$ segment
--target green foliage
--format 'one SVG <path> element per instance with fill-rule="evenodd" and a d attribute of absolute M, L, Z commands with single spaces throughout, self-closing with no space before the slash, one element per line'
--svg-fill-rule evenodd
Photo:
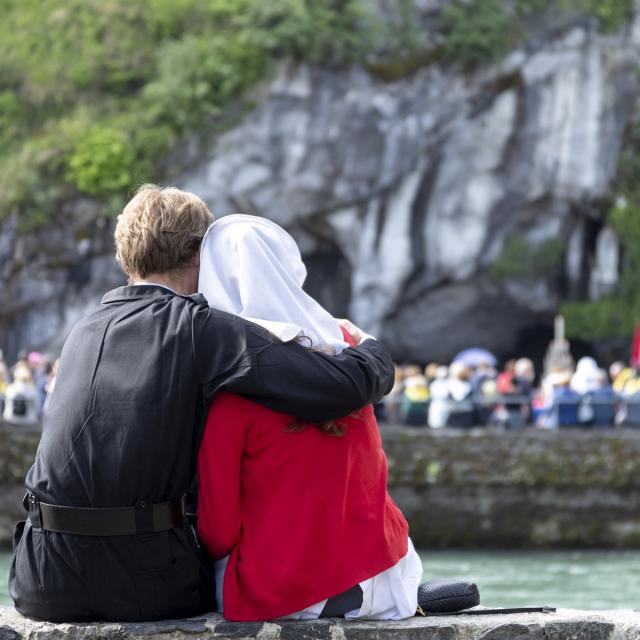
<path fill-rule="evenodd" d="M 123 131 L 98 126 L 88 131 L 77 143 L 68 160 L 67 179 L 81 191 L 91 195 L 98 196 L 107 195 L 120 192 L 131 185 L 135 163 L 135 156 L 126 136 Z"/>
<path fill-rule="evenodd" d="M 0 146 L 5 148 L 13 143 L 19 136 L 24 126 L 24 119 L 20 107 L 20 103 L 14 91 L 6 90 L 0 93 Z"/>
<path fill-rule="evenodd" d="M 633 0 L 591 0 L 591 10 L 598 19 L 602 29 L 606 31 L 613 31 L 630 19 L 633 11 Z"/>
<path fill-rule="evenodd" d="M 166 123 L 177 132 L 181 133 L 196 129 L 217 117 L 228 103 L 261 78 L 265 70 L 265 58 L 261 49 L 244 33 L 233 38 L 194 36 L 188 36 L 178 41 L 168 43 L 158 51 L 158 78 L 146 86 L 143 95 L 157 121 Z"/>
<path fill-rule="evenodd" d="M 155 35 L 146 21 L 145 2 L 128 3 L 114 0 L 22 0 L 9 2 L 9 9 L 4 11 L 0 29 L 0 77 L 11 77 L 23 96 L 29 101 L 47 107 L 69 104 L 80 96 L 106 90 L 122 93 L 145 80 L 151 68 Z"/>
<path fill-rule="evenodd" d="M 465 68 L 470 69 L 497 59 L 526 40 L 528 18 L 551 9 L 572 14 L 595 16 L 602 31 L 614 31 L 631 18 L 633 7 L 633 0 L 559 0 L 553 4 L 545 0 L 454 0 L 444 5 L 440 17 L 441 43 L 439 57 L 459 64 Z"/>
<path fill-rule="evenodd" d="M 257 41 L 260 47 L 278 56 L 294 60 L 304 60 L 329 66 L 338 66 L 363 60 L 376 46 L 380 33 L 380 25 L 361 3 L 352 1 L 326 0 L 320 2 L 307 0 L 281 0 L 277 2 L 248 2 L 246 11 L 237 12 L 235 1 L 228 0 L 230 12 L 243 32 L 250 33 Z"/>
<path fill-rule="evenodd" d="M 3 18 L 0 22 L 0 218 L 14 211 L 26 228 L 49 221 L 62 209 L 61 203 L 80 192 L 102 200 L 111 210 L 139 182 L 159 179 L 159 163 L 179 138 L 203 132 L 216 133 L 225 123 L 225 112 L 240 113 L 248 90 L 269 72 L 276 60 L 307 61 L 339 66 L 363 59 L 374 45 L 372 14 L 364 10 L 361 0 L 281 0 L 275 4 L 261 0 L 75 0 L 0 0 Z"/>
<path fill-rule="evenodd" d="M 561 307 L 561 312 L 565 318 L 568 336 L 586 341 L 591 341 L 628 336 L 632 334 L 634 326 L 634 319 L 639 308 L 625 300 L 613 296 L 590 302 L 566 302 Z"/>
<path fill-rule="evenodd" d="M 575 302 L 565 303 L 560 310 L 566 317 L 567 334 L 571 337 L 587 340 L 596 340 L 606 338 L 627 337 L 631 335 L 636 324 L 640 319 L 640 156 L 637 152 L 625 151 L 620 160 L 615 185 L 617 196 L 608 213 L 608 220 L 620 241 L 623 254 L 623 269 L 617 289 L 612 295 L 600 300 L 589 302 Z M 640 130 L 630 131 L 629 142 L 632 147 L 640 142 Z"/>
<path fill-rule="evenodd" d="M 502 251 L 500 255 L 489 268 L 489 274 L 496 280 L 549 277 L 556 273 L 563 257 L 564 249 L 562 242 L 558 239 L 550 239 L 537 246 L 533 245 L 524 237 L 520 235 L 511 235 L 506 240 Z"/>
<path fill-rule="evenodd" d="M 471 2 L 453 2 L 445 4 L 440 17 L 440 27 L 443 37 L 442 50 L 445 58 L 456 61 L 466 68 L 474 67 L 503 55 L 517 42 L 518 33 L 513 31 L 513 20 L 503 0 L 475 0 Z"/>
<path fill-rule="evenodd" d="M 110 209 L 140 182 L 161 179 L 161 161 L 180 138 L 216 134 L 250 104 L 250 89 L 273 70 L 277 61 L 310 62 L 336 68 L 355 63 L 364 64 L 387 80 L 397 79 L 435 60 L 457 63 L 469 68 L 502 55 L 526 37 L 526 17 L 549 8 L 543 0 L 455 0 L 445 3 L 438 22 L 428 29 L 421 24 L 414 0 L 397 0 L 390 20 L 382 21 L 364 0 L 135 0 L 0 0 L 0 219 L 14 211 L 26 227 L 47 222 L 60 213 L 63 203 L 81 192 L 103 201 Z M 630 14 L 631 0 L 558 0 L 580 5 L 579 10 L 596 16 L 605 28 L 614 28 Z"/>

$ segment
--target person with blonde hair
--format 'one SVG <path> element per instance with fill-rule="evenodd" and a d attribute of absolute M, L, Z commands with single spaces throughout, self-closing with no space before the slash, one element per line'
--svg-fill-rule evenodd
<path fill-rule="evenodd" d="M 106 294 L 98 308 L 75 325 L 62 350 L 54 389 L 45 414 L 43 435 L 34 464 L 26 477 L 28 518 L 17 526 L 9 589 L 17 610 L 28 617 L 53 621 L 140 621 L 198 615 L 214 607 L 215 595 L 209 566 L 186 519 L 186 495 L 195 478 L 198 451 L 208 407 L 223 388 L 308 422 L 332 421 L 380 399 L 393 385 L 393 363 L 379 343 L 349 324 L 356 345 L 333 355 L 279 339 L 266 329 L 237 316 L 212 308 L 197 290 L 201 240 L 214 218 L 201 198 L 179 189 L 144 185 L 119 215 L 115 231 L 116 256 L 130 283 Z"/>
<path fill-rule="evenodd" d="M 420 373 L 405 378 L 404 384 L 404 388 L 401 399 L 401 423 L 408 426 L 426 426 L 430 394 L 429 389 L 429 383 L 427 377 Z"/>

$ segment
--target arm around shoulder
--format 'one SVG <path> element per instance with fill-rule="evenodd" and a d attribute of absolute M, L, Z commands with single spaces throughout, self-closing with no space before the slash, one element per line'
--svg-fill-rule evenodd
<path fill-rule="evenodd" d="M 256 391 L 249 389 L 242 380 L 232 389 L 238 393 L 242 393 L 273 409 L 290 414 L 309 422 L 320 422 L 340 418 L 382 398 L 393 387 L 394 371 L 393 362 L 384 347 L 374 340 L 366 340 L 361 346 L 347 349 L 336 357 L 308 349 L 296 343 L 283 343 L 276 341 L 258 354 L 253 364 L 261 380 L 260 388 Z"/>
<path fill-rule="evenodd" d="M 216 393 L 223 389 L 244 395 L 270 408 L 290 414 L 307 421 L 318 422 L 339 418 L 378 400 L 390 390 L 393 384 L 394 372 L 393 362 L 383 346 L 374 340 L 366 340 L 358 347 L 346 349 L 341 355 L 333 356 L 308 349 L 296 343 L 282 343 L 260 326 L 232 315 L 207 309 L 198 309 L 194 317 L 194 348 L 197 366 L 199 367 L 207 401 L 211 402 Z"/>

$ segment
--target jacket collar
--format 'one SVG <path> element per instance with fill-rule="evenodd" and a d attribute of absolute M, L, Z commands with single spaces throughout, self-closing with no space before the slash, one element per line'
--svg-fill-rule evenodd
<path fill-rule="evenodd" d="M 119 287 L 106 293 L 101 300 L 102 304 L 116 303 L 139 300 L 146 298 L 150 298 L 162 296 L 173 296 L 177 297 L 188 298 L 198 303 L 206 302 L 205 298 L 201 294 L 197 293 L 190 296 L 182 296 L 161 285 L 153 285 L 145 284 L 143 285 L 130 285 Z"/>

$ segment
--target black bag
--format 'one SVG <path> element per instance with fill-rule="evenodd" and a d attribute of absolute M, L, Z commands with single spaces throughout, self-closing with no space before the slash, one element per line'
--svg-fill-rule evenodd
<path fill-rule="evenodd" d="M 13 399 L 13 404 L 12 402 L 13 410 L 13 415 L 17 417 L 23 417 L 27 415 L 27 404 L 28 400 L 25 396 L 21 394 L 17 394 Z"/>
<path fill-rule="evenodd" d="M 460 580 L 442 578 L 431 580 L 420 585 L 418 589 L 418 604 L 424 613 L 444 613 L 455 612 L 477 606 L 480 602 L 479 591 L 475 583 Z"/>

